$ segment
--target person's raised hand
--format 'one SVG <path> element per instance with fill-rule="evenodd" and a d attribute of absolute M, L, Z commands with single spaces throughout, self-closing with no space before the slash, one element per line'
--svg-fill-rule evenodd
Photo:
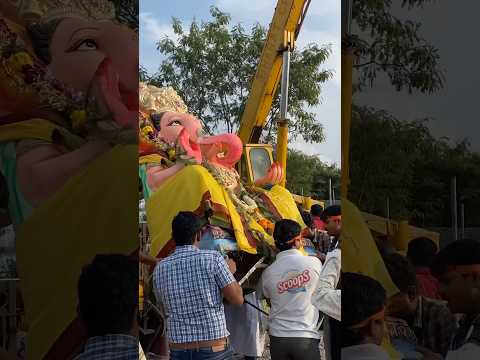
<path fill-rule="evenodd" d="M 236 264 L 234 260 L 230 258 L 229 257 L 226 261 L 227 265 L 229 269 L 232 274 L 235 274 L 237 270 L 237 268 Z"/>

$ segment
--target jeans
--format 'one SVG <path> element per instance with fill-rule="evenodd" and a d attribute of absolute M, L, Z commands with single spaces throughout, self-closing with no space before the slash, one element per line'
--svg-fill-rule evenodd
<path fill-rule="evenodd" d="M 272 360 L 320 360 L 319 339 L 307 338 L 291 338 L 270 336 L 270 351 Z"/>
<path fill-rule="evenodd" d="M 170 360 L 232 360 L 234 353 L 230 345 L 228 345 L 223 351 L 213 352 L 211 348 L 204 348 L 196 349 L 182 350 L 170 349 Z"/>

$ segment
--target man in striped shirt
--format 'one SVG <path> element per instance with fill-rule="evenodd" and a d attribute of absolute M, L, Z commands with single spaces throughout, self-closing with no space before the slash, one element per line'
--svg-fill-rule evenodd
<path fill-rule="evenodd" d="M 180 212 L 174 219 L 172 223 L 172 235 L 176 245 L 174 253 L 161 261 L 155 269 L 153 276 L 154 287 L 158 302 L 163 303 L 167 317 L 167 333 L 172 360 L 194 359 L 213 359 L 217 360 L 232 359 L 233 353 L 228 340 L 229 333 L 226 326 L 223 302 L 224 297 L 229 303 L 241 305 L 243 301 L 243 291 L 233 276 L 236 270 L 235 263 L 230 259 L 226 262 L 219 252 L 210 250 L 202 250 L 198 248 L 200 237 L 201 223 L 199 218 L 193 212 Z"/>

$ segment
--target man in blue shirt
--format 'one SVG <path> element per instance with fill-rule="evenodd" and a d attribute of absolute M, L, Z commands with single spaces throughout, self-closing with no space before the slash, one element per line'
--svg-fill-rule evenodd
<path fill-rule="evenodd" d="M 167 317 L 167 333 L 172 360 L 194 359 L 213 359 L 217 360 L 232 359 L 233 352 L 229 344 L 223 302 L 223 296 L 229 303 L 241 305 L 243 301 L 243 291 L 233 276 L 236 270 L 235 263 L 230 259 L 226 262 L 220 253 L 216 251 L 199 249 L 201 223 L 199 217 L 191 212 L 180 212 L 174 219 L 172 223 L 172 236 L 176 244 L 175 252 L 163 260 L 156 267 L 153 275 L 154 289 L 159 302 L 163 303 Z"/>

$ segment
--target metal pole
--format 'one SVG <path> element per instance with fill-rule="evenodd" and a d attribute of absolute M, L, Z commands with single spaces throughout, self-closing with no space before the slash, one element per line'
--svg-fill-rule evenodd
<path fill-rule="evenodd" d="M 387 197 L 386 202 L 386 211 L 387 219 L 390 220 L 390 199 L 391 198 Z"/>
<path fill-rule="evenodd" d="M 329 205 L 332 205 L 332 180 L 333 179 L 329 178 Z"/>
<path fill-rule="evenodd" d="M 452 227 L 453 237 L 455 241 L 458 240 L 458 219 L 457 208 L 456 181 L 456 177 L 455 175 L 452 179 L 451 184 L 451 205 L 452 223 Z"/>
<path fill-rule="evenodd" d="M 341 137 L 342 144 L 341 165 L 341 197 L 347 197 L 350 179 L 349 175 L 350 149 L 350 136 L 352 97 L 352 82 L 353 60 L 353 51 L 349 39 L 351 33 L 352 13 L 352 0 L 343 0 L 341 4 L 342 6 L 342 47 L 341 66 L 342 70 L 341 83 Z"/>
<path fill-rule="evenodd" d="M 461 238 L 464 239 L 465 239 L 465 209 L 463 201 L 461 204 Z"/>
<path fill-rule="evenodd" d="M 341 6 L 342 20 L 341 28 L 342 32 L 342 37 L 347 36 L 351 34 L 352 12 L 352 0 L 342 0 Z"/>
<path fill-rule="evenodd" d="M 287 117 L 288 107 L 288 93 L 289 79 L 290 57 L 291 46 L 288 43 L 283 53 L 283 60 L 282 75 L 281 88 L 280 111 L 280 117 L 277 123 L 278 128 L 277 141 L 277 160 L 285 171 L 287 167 L 288 145 L 288 121 Z M 286 186 L 286 177 L 285 173 L 280 185 L 284 187 Z"/>
<path fill-rule="evenodd" d="M 267 316 L 269 316 L 269 313 L 266 312 L 255 305 L 251 303 L 244 298 L 244 303 L 245 303 L 251 306 L 260 312 Z"/>
<path fill-rule="evenodd" d="M 385 226 L 386 224 L 386 230 L 387 238 L 390 234 L 390 199 L 388 196 L 386 199 L 386 214 L 387 220 Z"/>
<path fill-rule="evenodd" d="M 289 75 L 290 63 L 290 47 L 283 52 L 283 63 L 282 74 L 281 89 L 280 112 L 280 119 L 283 120 L 287 118 L 288 102 Z"/>

